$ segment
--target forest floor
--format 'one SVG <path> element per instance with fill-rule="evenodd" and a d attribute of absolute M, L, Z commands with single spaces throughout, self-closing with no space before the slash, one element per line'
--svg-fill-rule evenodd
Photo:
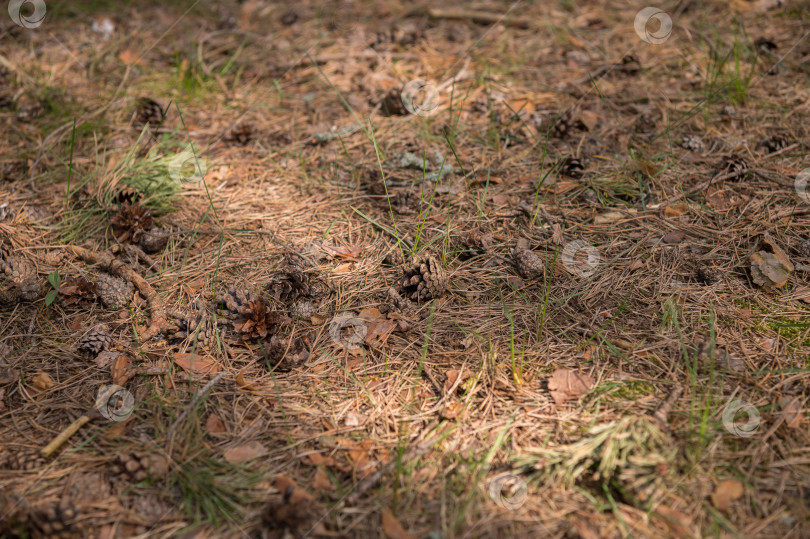
<path fill-rule="evenodd" d="M 800 1 L 667 1 L 645 12 L 643 2 L 595 1 L 455 3 L 452 7 L 402 2 L 166 2 L 48 2 L 44 21 L 28 3 L 19 22 L 3 19 L 0 51 L 0 536 L 167 537 L 653 537 L 807 537 L 810 518 L 810 314 L 810 160 L 810 5 Z M 78 429 L 45 448 L 75 422 Z"/>

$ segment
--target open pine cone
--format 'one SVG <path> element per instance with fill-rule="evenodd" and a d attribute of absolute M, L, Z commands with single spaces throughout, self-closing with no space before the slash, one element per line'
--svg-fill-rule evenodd
<path fill-rule="evenodd" d="M 252 125 L 247 123 L 242 123 L 230 130 L 225 137 L 226 142 L 234 143 L 245 146 L 255 138 L 255 131 Z"/>
<path fill-rule="evenodd" d="M 173 325 L 167 328 L 172 338 L 184 340 L 193 346 L 196 338 L 196 349 L 204 351 L 211 352 L 216 350 L 218 341 L 216 324 L 205 314 L 204 308 L 199 308 L 196 314 L 188 314 L 180 312 L 176 312 L 172 313 L 175 320 Z"/>
<path fill-rule="evenodd" d="M 147 98 L 141 98 L 137 104 L 134 116 L 134 125 L 139 128 L 143 128 L 147 124 L 154 129 L 158 128 L 162 123 L 165 117 L 164 111 L 162 106 L 154 100 Z"/>
<path fill-rule="evenodd" d="M 448 279 L 446 273 L 439 262 L 433 257 L 429 257 L 406 271 L 397 283 L 397 291 L 401 293 L 411 300 L 418 301 L 440 297 L 448 289 Z"/>
<path fill-rule="evenodd" d="M 10 450 L 6 450 L 0 457 L 0 469 L 5 469 L 17 471 L 30 471 L 38 469 L 46 464 L 46 460 L 42 457 L 37 449 L 23 449 L 14 451 Z"/>
<path fill-rule="evenodd" d="M 85 533 L 80 530 L 77 522 L 78 513 L 75 507 L 69 504 L 54 504 L 41 507 L 34 508 L 29 516 L 29 532 L 32 539 L 40 538 L 57 539 L 79 539 L 85 537 Z"/>
<path fill-rule="evenodd" d="M 116 233 L 117 239 L 120 243 L 138 243 L 145 231 L 151 230 L 154 226 L 154 221 L 151 215 L 151 210 L 141 205 L 137 201 L 132 203 L 125 201 L 121 206 L 119 212 L 109 220 Z"/>
<path fill-rule="evenodd" d="M 94 357 L 105 350 L 109 350 L 113 343 L 113 339 L 109 327 L 105 324 L 98 324 L 80 338 L 76 348 L 82 353 L 89 356 Z"/>
<path fill-rule="evenodd" d="M 279 313 L 273 310 L 268 302 L 262 297 L 245 290 L 230 289 L 228 292 L 218 297 L 217 302 L 225 308 L 221 311 L 222 316 L 230 320 L 235 330 L 246 339 L 259 337 L 264 338 L 276 332 L 283 320 Z"/>
<path fill-rule="evenodd" d="M 162 478 L 169 470 L 168 460 L 162 455 L 136 452 L 125 452 L 116 456 L 113 465 L 114 472 L 119 476 L 133 482 L 140 482 L 150 478 Z"/>
<path fill-rule="evenodd" d="M 11 247 L 0 240 L 0 304 L 6 303 L 10 304 L 22 301 L 33 301 L 40 295 L 41 287 L 35 267 L 24 258 L 11 254 Z"/>
<path fill-rule="evenodd" d="M 310 283 L 309 276 L 302 271 L 298 266 L 288 261 L 283 268 L 272 275 L 267 285 L 268 292 L 277 300 L 285 302 L 291 302 L 302 296 L 307 297 L 311 295 Z"/>

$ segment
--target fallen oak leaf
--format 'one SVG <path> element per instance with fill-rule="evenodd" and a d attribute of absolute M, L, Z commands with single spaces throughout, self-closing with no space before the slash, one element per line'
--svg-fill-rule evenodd
<path fill-rule="evenodd" d="M 548 381 L 548 385 L 551 396 L 557 405 L 561 405 L 571 398 L 578 398 L 588 393 L 593 386 L 594 382 L 592 378 L 586 374 L 580 374 L 568 369 L 556 369 L 552 374 Z"/>
<path fill-rule="evenodd" d="M 263 455 L 266 453 L 266 449 L 259 441 L 252 441 L 226 450 L 223 454 L 224 458 L 229 462 L 233 464 L 243 463 Z"/>
<path fill-rule="evenodd" d="M 766 232 L 757 244 L 749 256 L 749 260 L 751 267 L 751 276 L 754 283 L 771 292 L 782 288 L 795 268 L 787 255 L 773 240 Z"/>

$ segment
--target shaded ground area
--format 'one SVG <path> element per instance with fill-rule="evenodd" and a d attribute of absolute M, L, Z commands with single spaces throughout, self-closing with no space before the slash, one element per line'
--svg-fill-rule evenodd
<path fill-rule="evenodd" d="M 810 9 L 805 2 L 664 2 L 657 11 L 622 2 L 487 2 L 438 6 L 419 3 L 300 2 L 295 5 L 250 0 L 240 3 L 50 2 L 41 25 L 27 6 L 19 23 L 5 17 L 0 49 L 0 418 L 0 536 L 433 537 L 531 536 L 580 537 L 807 537 L 810 443 L 808 436 L 810 213 L 807 124 L 810 110 Z M 42 451 L 72 424 L 75 432 Z"/>

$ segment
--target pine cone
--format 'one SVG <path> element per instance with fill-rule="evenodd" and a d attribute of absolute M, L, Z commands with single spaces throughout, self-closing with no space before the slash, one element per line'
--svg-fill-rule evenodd
<path fill-rule="evenodd" d="M 269 334 L 275 333 L 282 320 L 279 314 L 273 310 L 264 298 L 253 294 L 248 291 L 232 289 L 217 298 L 218 303 L 225 306 L 223 316 L 232 321 L 234 329 L 246 339 L 258 337 L 264 338 Z"/>
<path fill-rule="evenodd" d="M 559 162 L 558 169 L 560 175 L 575 179 L 579 179 L 583 177 L 585 169 L 581 161 L 578 159 L 571 157 L 566 157 Z"/>
<path fill-rule="evenodd" d="M 112 309 L 122 309 L 126 307 L 133 296 L 134 289 L 132 284 L 117 277 L 111 276 L 105 273 L 100 273 L 98 276 L 97 289 L 98 295 L 105 306 Z"/>
<path fill-rule="evenodd" d="M 153 129 L 157 129 L 162 123 L 165 118 L 164 110 L 162 106 L 154 100 L 147 98 L 141 98 L 138 102 L 135 112 L 134 125 L 139 128 L 143 128 L 147 123 Z"/>
<path fill-rule="evenodd" d="M 125 187 L 119 191 L 115 196 L 114 200 L 118 205 L 122 205 L 126 203 L 130 204 L 130 205 L 140 200 L 142 196 L 133 188 L 129 187 Z"/>
<path fill-rule="evenodd" d="M 196 338 L 196 346 L 198 350 L 209 351 L 216 351 L 218 342 L 217 329 L 213 321 L 206 316 L 203 308 L 199 308 L 196 314 L 173 313 L 175 320 L 175 324 L 167 329 L 172 333 L 171 337 L 177 339 L 184 340 L 193 346 Z"/>
<path fill-rule="evenodd" d="M 789 140 L 784 135 L 776 135 L 774 136 L 765 138 L 757 144 L 756 149 L 762 149 L 769 154 L 777 152 L 789 146 L 790 144 Z"/>
<path fill-rule="evenodd" d="M 408 114 L 408 110 L 406 109 L 402 100 L 400 89 L 391 89 L 384 97 L 381 103 L 381 111 L 384 116 L 403 116 Z"/>
<path fill-rule="evenodd" d="M 296 265 L 287 261 L 284 267 L 272 275 L 267 285 L 267 289 L 275 299 L 287 303 L 294 301 L 302 296 L 307 297 L 311 296 L 310 277 L 305 273 Z"/>
<path fill-rule="evenodd" d="M 262 364 L 270 369 L 274 369 L 278 372 L 288 372 L 300 366 L 308 359 L 310 352 L 303 340 L 299 338 L 294 338 L 290 344 L 287 339 L 282 339 L 277 336 L 273 336 L 269 344 L 266 348 L 265 356 L 263 358 Z"/>
<path fill-rule="evenodd" d="M 617 68 L 617 71 L 629 75 L 637 75 L 641 70 L 641 65 L 639 60 L 635 56 L 631 55 L 626 55 L 621 59 L 620 63 Z"/>
<path fill-rule="evenodd" d="M 11 304 L 22 300 L 27 301 L 33 301 L 39 297 L 41 290 L 41 285 L 38 279 L 35 267 L 26 260 L 18 256 L 10 255 L 9 246 L 0 245 L 0 304 L 6 303 Z"/>
<path fill-rule="evenodd" d="M 4 457 L 0 458 L 0 468 L 18 471 L 31 471 L 40 468 L 46 464 L 46 460 L 40 455 L 39 450 L 26 448 L 21 450 L 14 451 L 8 450 L 4 453 Z"/>
<path fill-rule="evenodd" d="M 514 263 L 519 273 L 526 279 L 539 279 L 543 277 L 545 265 L 542 259 L 532 251 L 527 249 L 518 248 L 513 250 L 512 254 Z"/>
<path fill-rule="evenodd" d="M 704 150 L 705 146 L 703 138 L 697 135 L 685 135 L 681 140 L 679 144 L 681 147 L 689 151 L 700 152 Z"/>
<path fill-rule="evenodd" d="M 0 165 L 0 182 L 11 182 L 21 177 L 25 169 L 25 164 L 21 161 L 12 161 Z"/>
<path fill-rule="evenodd" d="M 255 138 L 255 131 L 252 125 L 244 123 L 237 126 L 228 133 L 225 138 L 226 141 L 232 143 L 236 143 L 240 145 L 245 146 Z"/>
<path fill-rule="evenodd" d="M 410 299 L 416 301 L 440 297 L 448 289 L 448 279 L 446 274 L 440 263 L 433 257 L 428 257 L 426 260 L 405 271 L 403 275 L 398 282 L 398 291 Z"/>
<path fill-rule="evenodd" d="M 97 289 L 97 284 L 81 276 L 79 277 L 69 277 L 59 286 L 59 295 L 64 306 L 70 306 L 85 303 L 93 303 L 98 296 Z"/>
<path fill-rule="evenodd" d="M 749 168 L 748 164 L 741 158 L 734 156 L 727 156 L 722 159 L 719 167 L 718 174 L 734 174 L 730 179 L 739 179 L 745 175 Z"/>
<path fill-rule="evenodd" d="M 168 229 L 164 227 L 158 227 L 145 231 L 141 237 L 139 243 L 142 249 L 147 253 L 155 253 L 162 252 L 167 245 L 170 233 Z"/>
<path fill-rule="evenodd" d="M 409 215 L 416 213 L 420 209 L 420 205 L 422 200 L 420 190 L 417 188 L 410 188 L 399 190 L 390 197 L 391 208 L 398 214 Z"/>
<path fill-rule="evenodd" d="M 113 341 L 109 326 L 105 324 L 98 324 L 80 338 L 77 347 L 80 352 L 86 355 L 93 357 L 104 351 L 109 350 L 112 345 Z"/>
<path fill-rule="evenodd" d="M 140 482 L 152 478 L 162 478 L 169 470 L 168 460 L 161 455 L 152 453 L 130 452 L 126 452 L 121 454 L 117 455 L 113 463 L 113 468 L 116 474 L 123 477 L 132 482 Z"/>
<path fill-rule="evenodd" d="M 567 110 L 558 117 L 551 131 L 551 135 L 556 138 L 564 139 L 576 130 L 581 130 L 585 128 L 585 126 L 579 118 L 575 118 L 571 110 Z"/>
<path fill-rule="evenodd" d="M 78 512 L 74 506 L 67 504 L 56 504 L 43 507 L 35 508 L 29 516 L 30 528 L 29 528 L 32 539 L 44 538 L 53 539 L 78 539 L 84 537 L 85 533 L 82 533 L 77 524 L 77 520 Z"/>
<path fill-rule="evenodd" d="M 137 202 L 132 203 L 124 202 L 121 206 L 119 212 L 109 220 L 116 233 L 117 239 L 120 243 L 130 242 L 138 243 L 145 231 L 152 229 L 155 224 L 151 216 L 151 210 L 141 205 Z"/>
<path fill-rule="evenodd" d="M 799 253 L 802 257 L 810 259 L 810 239 L 807 239 L 800 242 L 797 249 Z"/>

